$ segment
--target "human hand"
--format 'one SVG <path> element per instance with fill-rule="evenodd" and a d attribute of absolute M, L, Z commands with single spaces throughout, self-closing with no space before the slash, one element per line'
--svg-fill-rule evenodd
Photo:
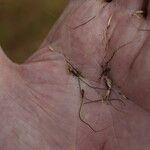
<path fill-rule="evenodd" d="M 149 67 L 149 50 L 149 11 L 144 6 L 144 1 L 138 0 L 131 1 L 127 0 L 114 0 L 110 3 L 102 1 L 90 0 L 71 0 L 63 15 L 54 27 L 40 49 L 23 64 L 19 65 L 10 62 L 1 51 L 1 99 L 1 108 L 0 127 L 1 125 L 0 148 L 3 150 L 34 149 L 45 150 L 49 149 L 58 150 L 62 149 L 69 150 L 77 149 L 78 150 L 127 150 L 148 150 L 150 147 L 149 141 L 150 137 L 150 129 L 149 125 L 150 121 L 149 111 L 150 107 L 149 97 L 150 97 L 149 91 L 150 85 L 149 76 L 150 72 Z M 102 99 L 105 94 L 108 90 L 103 78 L 99 78 L 107 67 L 109 71 L 103 75 L 112 80 L 112 89 L 110 97 L 102 102 L 84 104 L 80 113 L 79 110 L 82 100 L 87 101 L 86 97 L 92 100 L 98 99 Z M 76 70 L 68 72 L 68 59 L 70 64 L 80 71 L 83 77 L 78 74 L 72 74 Z M 92 129 L 101 131 L 95 133 Z M 107 90 L 97 89 L 102 88 Z"/>

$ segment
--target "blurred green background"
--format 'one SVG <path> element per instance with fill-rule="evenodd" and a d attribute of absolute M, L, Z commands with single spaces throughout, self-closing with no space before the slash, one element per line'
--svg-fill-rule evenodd
<path fill-rule="evenodd" d="M 0 0 L 0 44 L 3 48 L 8 56 L 14 61 L 20 63 L 22 62 L 34 52 L 40 45 L 48 33 L 50 29 L 57 19 L 62 12 L 66 5 L 68 0 Z"/>

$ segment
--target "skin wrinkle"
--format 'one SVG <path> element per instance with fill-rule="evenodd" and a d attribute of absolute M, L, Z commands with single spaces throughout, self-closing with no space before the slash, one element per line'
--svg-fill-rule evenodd
<path fill-rule="evenodd" d="M 30 89 L 29 93 L 30 91 L 30 93 L 36 100 L 40 100 L 40 96 L 39 98 L 36 94 L 38 92 L 31 87 L 30 86 L 28 82 L 27 80 L 26 82 L 26 80 L 22 78 L 24 80 L 26 87 Z M 45 114 L 49 117 L 47 118 L 51 118 L 53 117 L 49 114 L 48 110 L 47 110 L 38 103 L 38 101 L 33 100 L 30 102 L 33 102 L 36 106 L 37 104 L 38 109 L 39 107 L 44 113 L 45 111 Z M 64 124 L 66 123 L 64 122 L 63 122 Z M 43 96 L 42 95 L 42 97 L 43 97 Z M 54 114 L 53 113 L 53 115 L 54 115 Z M 56 117 L 57 119 L 57 116 Z"/>
<path fill-rule="evenodd" d="M 91 132 L 86 134 L 86 136 L 84 133 L 84 139 L 83 137 L 81 141 L 81 138 L 79 144 L 78 142 L 79 145 L 83 143 L 86 139 L 90 138 L 91 134 L 97 135 L 96 134 L 98 133 L 95 133 L 91 131 Z M 105 130 L 104 132 L 104 130 L 100 130 L 102 131 L 101 133 L 101 135 L 103 131 L 103 135 L 104 134 L 107 129 L 108 131 L 108 126 Z M 109 129 L 111 126 L 110 124 Z M 96 123 L 98 121 L 97 119 Z M 105 142 L 104 141 L 104 143 L 105 143 Z"/>
<path fill-rule="evenodd" d="M 17 136 L 16 137 L 20 143 L 24 144 L 25 145 L 30 149 L 33 150 L 33 147 L 30 143 L 30 145 L 22 140 L 19 136 L 19 135 L 15 129 L 14 130 L 13 128 L 12 133 L 15 133 L 13 134 Z M 29 132 L 28 134 L 30 134 Z"/>
<path fill-rule="evenodd" d="M 30 114 L 31 112 L 32 111 L 30 111 L 25 107 L 20 104 L 20 103 L 15 101 L 15 97 L 13 97 L 13 96 L 9 94 L 8 96 L 12 99 L 12 103 L 16 104 L 26 111 Z M 38 131 L 38 127 L 33 126 L 30 124 L 31 127 L 35 129 L 34 130 Z M 35 111 L 34 111 L 38 119 L 39 116 L 37 112 Z M 35 104 L 34 101 L 33 103 Z M 33 117 L 32 119 L 34 119 Z M 29 146 L 28 144 L 27 146 Z M 32 102 L 32 101 L 31 100 L 31 102 Z M 33 113 L 34 112 L 32 112 L 32 113 Z M 30 133 L 29 132 L 29 134 L 30 134 Z M 9 138 L 9 135 L 8 136 Z M 22 142 L 23 142 L 23 141 L 22 140 Z"/>
<path fill-rule="evenodd" d="M 136 61 L 142 52 L 142 50 L 144 46 L 144 45 L 146 42 L 147 41 L 143 42 L 142 47 L 141 45 L 140 49 L 135 55 L 132 62 L 130 63 L 129 68 L 130 72 L 132 70 Z M 137 25 L 133 25 L 138 29 L 136 30 L 141 30 L 141 31 L 145 29 L 141 29 L 137 27 L 135 26 Z M 142 24 L 141 25 L 142 27 Z M 128 78 L 128 77 L 127 76 L 127 78 Z"/>
<path fill-rule="evenodd" d="M 132 19 L 131 22 L 132 24 L 137 30 L 142 32 L 143 31 L 148 31 L 150 29 L 145 29 L 141 26 L 143 26 L 143 23 L 142 22 L 138 25 L 140 26 L 138 26 L 132 22 Z M 143 21 L 143 18 L 139 18 L 142 20 L 140 21 Z M 133 16 L 134 16 L 134 15 L 133 14 Z"/>
<path fill-rule="evenodd" d="M 106 145 L 107 141 L 105 141 L 100 148 L 100 150 L 104 150 L 104 149 Z"/>
<path fill-rule="evenodd" d="M 19 106 L 27 112 L 30 113 L 32 112 L 33 113 L 32 111 L 26 108 L 26 106 L 21 105 L 20 102 L 15 102 L 15 97 L 14 97 L 10 94 L 7 95 L 13 100 L 9 103 L 13 103 Z M 38 119 L 38 114 L 35 110 L 34 112 L 36 113 L 34 113 Z M 33 104 L 35 103 L 32 101 L 30 101 L 34 103 Z M 21 100 L 21 97 L 20 98 Z M 31 102 L 31 104 L 32 104 L 32 103 Z"/>
<path fill-rule="evenodd" d="M 116 134 L 115 124 L 114 121 L 113 116 L 110 109 L 108 109 L 112 120 L 112 127 L 113 133 L 116 143 L 117 146 L 118 144 L 120 148 L 121 147 L 119 143 L 118 138 Z"/>
<path fill-rule="evenodd" d="M 38 104 L 38 102 L 33 101 L 34 104 L 36 104 L 48 117 L 49 120 L 52 120 L 54 122 L 55 121 L 56 122 L 55 118 L 58 118 L 59 116 L 54 113 L 52 114 L 52 111 L 51 114 L 48 112 L 49 111 L 44 108 L 44 107 L 41 106 L 40 104 Z M 62 125 L 68 124 L 64 121 L 62 119 L 60 119 L 61 120 L 61 123 Z M 36 95 L 31 92 L 31 93 L 35 97 L 35 99 L 41 99 L 36 96 Z M 28 85 L 29 89 L 34 90 L 30 88 Z M 59 128 L 61 128 L 61 126 Z M 68 141 L 69 141 L 69 138 Z M 52 115 L 51 114 L 52 114 Z M 53 117 L 54 116 L 54 117 Z M 67 137 L 66 138 L 67 138 Z M 55 140 L 55 139 L 54 139 Z M 59 143 L 58 143 L 59 144 Z"/>
<path fill-rule="evenodd" d="M 47 110 L 38 103 L 38 100 L 37 102 L 33 101 L 33 103 L 37 105 L 48 117 L 51 121 L 52 118 L 54 122 L 55 118 L 59 118 L 57 117 L 59 116 L 53 113 L 54 117 L 55 116 L 53 119 L 52 115 L 47 111 L 49 110 Z M 30 90 L 31 88 L 31 94 L 36 100 L 41 99 L 35 95 L 37 94 L 34 94 L 35 90 L 34 92 L 33 89 L 29 86 L 28 86 Z M 67 123 L 63 121 L 60 123 L 65 124 Z M 51 113 L 52 113 L 52 112 L 51 111 Z"/>
<path fill-rule="evenodd" d="M 135 63 L 136 63 L 136 61 L 142 52 L 143 50 L 144 44 L 147 42 L 145 41 L 140 49 L 136 54 L 133 59 L 129 67 L 129 69 L 131 72 L 133 68 Z"/>

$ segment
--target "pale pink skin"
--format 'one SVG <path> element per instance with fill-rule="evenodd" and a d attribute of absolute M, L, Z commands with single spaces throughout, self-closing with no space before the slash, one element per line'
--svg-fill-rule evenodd
<path fill-rule="evenodd" d="M 139 18 L 133 15 L 134 11 L 140 10 L 142 4 L 142 0 L 114 0 L 110 4 L 100 0 L 71 0 L 62 16 L 53 28 L 39 50 L 24 63 L 20 65 L 12 63 L 1 50 L 0 53 L 0 112 L 0 150 L 150 150 L 150 58 L 150 51 L 149 53 L 150 44 L 149 31 L 139 31 L 139 28 L 146 29 L 150 28 L 149 24 L 150 18 Z M 113 98 L 121 98 L 117 91 L 120 91 L 131 100 L 124 100 L 125 106 L 120 105 L 119 101 L 114 101 L 113 106 L 121 110 L 119 112 L 111 106 L 104 103 L 94 103 L 89 105 L 85 105 L 82 111 L 82 115 L 85 120 L 92 125 L 94 129 L 101 130 L 101 132 L 95 133 L 85 124 L 79 118 L 78 113 L 81 101 L 81 96 L 79 90 L 78 82 L 77 78 L 68 73 L 65 59 L 63 53 L 70 59 L 72 64 L 78 68 L 84 76 L 86 81 L 100 87 L 102 86 L 99 77 L 102 70 L 101 66 L 103 58 L 106 53 L 105 47 L 107 42 L 104 38 L 104 31 L 108 24 L 108 20 L 113 13 L 113 16 L 110 25 L 109 31 L 107 35 L 107 39 L 111 38 L 107 52 L 111 56 L 113 50 L 128 42 L 133 41 L 121 49 L 115 56 L 111 63 L 111 69 L 110 76 L 113 81 L 114 88 Z M 101 95 L 103 91 L 97 92 L 81 82 L 82 87 L 90 98 L 95 99 Z M 75 29 L 73 29 L 79 25 L 86 22 L 95 15 L 95 18 L 86 24 Z M 49 51 L 49 44 L 55 51 Z"/>

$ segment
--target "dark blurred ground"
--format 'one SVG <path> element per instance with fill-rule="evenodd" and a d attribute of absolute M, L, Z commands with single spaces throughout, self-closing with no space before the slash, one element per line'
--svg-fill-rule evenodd
<path fill-rule="evenodd" d="M 48 33 L 48 32 L 59 16 L 63 10 L 68 0 L 15 0 L 0 0 L 0 45 L 2 46 L 6 53 L 13 61 L 18 62 L 22 62 L 36 50 L 44 39 Z"/>

